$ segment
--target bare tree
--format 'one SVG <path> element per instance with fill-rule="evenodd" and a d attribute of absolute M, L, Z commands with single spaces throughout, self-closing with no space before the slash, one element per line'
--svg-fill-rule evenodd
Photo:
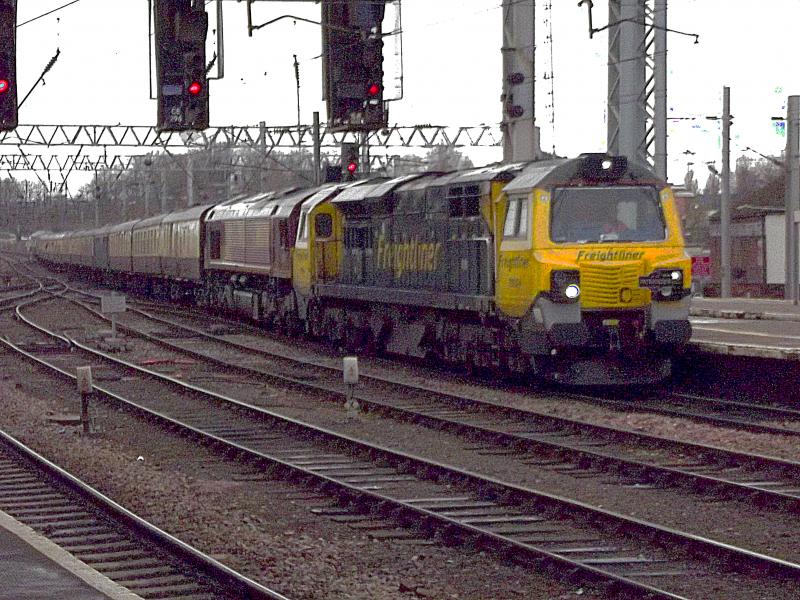
<path fill-rule="evenodd" d="M 436 145 L 427 154 L 425 158 L 427 165 L 426 171 L 450 171 L 471 168 L 473 167 L 471 160 L 453 147 L 445 145 Z"/>

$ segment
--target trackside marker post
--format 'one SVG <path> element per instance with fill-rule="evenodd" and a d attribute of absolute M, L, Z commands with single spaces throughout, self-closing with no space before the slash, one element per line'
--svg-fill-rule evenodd
<path fill-rule="evenodd" d="M 343 357 L 343 378 L 347 388 L 345 407 L 349 415 L 359 412 L 360 407 L 358 403 L 354 398 L 355 387 L 358 383 L 359 378 L 358 363 L 357 357 Z"/>
<path fill-rule="evenodd" d="M 83 433 L 87 435 L 91 433 L 90 419 L 89 414 L 89 398 L 93 391 L 92 372 L 91 366 L 81 366 L 77 368 L 77 385 L 81 398 L 81 421 L 83 428 Z"/>
<path fill-rule="evenodd" d="M 117 335 L 116 319 L 116 315 L 126 311 L 126 296 L 117 294 L 101 295 L 101 312 L 106 315 L 110 314 L 112 326 L 112 335 L 115 339 Z"/>

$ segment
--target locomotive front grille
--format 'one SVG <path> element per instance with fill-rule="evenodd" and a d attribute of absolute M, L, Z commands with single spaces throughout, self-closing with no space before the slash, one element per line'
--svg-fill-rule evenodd
<path fill-rule="evenodd" d="M 638 288 L 639 264 L 583 264 L 581 266 L 580 275 L 581 299 L 582 306 L 586 308 L 599 308 L 608 307 L 621 308 L 639 306 L 647 302 L 647 290 Z"/>

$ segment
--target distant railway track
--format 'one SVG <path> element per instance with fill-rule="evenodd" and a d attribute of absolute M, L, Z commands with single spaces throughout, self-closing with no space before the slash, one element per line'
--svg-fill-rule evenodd
<path fill-rule="evenodd" d="M 771 585 L 787 597 L 798 593 L 800 566 L 526 488 L 520 487 L 340 435 L 204 389 L 91 350 L 85 345 L 72 342 L 79 351 L 36 355 L 35 349 L 24 354 L 43 365 L 58 365 L 63 376 L 88 359 L 127 378 L 116 392 L 105 385 L 103 394 L 159 421 L 270 465 L 274 472 L 337 495 L 356 512 L 382 514 L 423 532 L 450 541 L 466 541 L 524 561 L 531 561 L 563 576 L 568 572 L 581 581 L 601 582 L 614 590 L 638 597 L 684 597 L 703 579 L 712 580 L 732 596 L 751 585 L 761 585 L 748 573 L 769 573 Z M 39 326 L 41 334 L 56 335 Z M 9 347 L 24 352 L 19 346 L 6 342 Z M 729 575 L 739 573 L 735 583 Z"/>
<path fill-rule="evenodd" d="M 646 412 L 687 419 L 703 423 L 753 432 L 791 436 L 800 436 L 800 410 L 786 407 L 768 405 L 763 403 L 750 403 L 685 393 L 667 392 L 647 397 L 628 393 L 599 395 L 568 392 L 567 396 L 587 403 L 638 412 Z"/>
<path fill-rule="evenodd" d="M 17 277 L 28 281 L 28 284 L 20 284 L 4 290 L 0 294 L 0 311 L 10 308 L 14 308 L 19 301 L 25 298 L 29 298 L 39 293 L 46 291 L 46 287 L 51 287 L 55 286 L 59 288 L 63 287 L 65 292 L 68 288 L 67 284 L 56 278 L 49 276 L 36 276 L 31 273 L 24 273 L 17 261 L 13 260 L 6 256 L 0 254 L 0 261 L 8 266 L 16 273 Z M 49 280 L 53 282 L 50 286 L 45 286 L 44 282 Z"/>
<path fill-rule="evenodd" d="M 0 509 L 76 556 L 81 561 L 143 598 L 226 599 L 252 598 L 280 600 L 284 597 L 230 570 L 211 558 L 142 520 L 5 433 L 0 430 Z"/>

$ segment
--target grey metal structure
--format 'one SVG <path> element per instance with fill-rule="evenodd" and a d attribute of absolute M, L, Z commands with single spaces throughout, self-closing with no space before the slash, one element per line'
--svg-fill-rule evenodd
<path fill-rule="evenodd" d="M 798 232 L 796 220 L 798 211 L 800 211 L 800 96 L 795 95 L 788 98 L 786 161 L 787 161 L 787 176 L 785 198 L 786 247 L 785 299 L 790 299 L 797 305 L 800 294 L 798 287 Z"/>
<path fill-rule="evenodd" d="M 503 161 L 507 163 L 540 159 L 539 130 L 535 123 L 535 0 L 503 0 L 503 92 L 501 97 L 502 103 Z"/>
<path fill-rule="evenodd" d="M 627 156 L 631 159 L 653 165 L 660 178 L 667 179 L 666 142 L 667 83 L 666 52 L 667 0 L 609 0 L 608 103 L 608 153 Z"/>
<path fill-rule="evenodd" d="M 36 146 L 41 147 L 68 146 L 143 147 L 162 148 L 166 147 L 207 148 L 217 144 L 228 148 L 250 148 L 260 146 L 263 140 L 268 148 L 313 148 L 313 125 L 269 126 L 262 128 L 258 125 L 211 127 L 202 132 L 196 132 L 191 135 L 167 132 L 158 132 L 154 126 L 118 125 L 22 125 L 10 132 L 0 132 L 0 146 Z M 502 145 L 501 133 L 496 126 L 452 127 L 432 125 L 401 126 L 395 125 L 376 131 L 369 131 L 367 138 L 371 147 L 420 147 L 429 148 L 439 145 L 454 147 L 493 147 Z M 343 141 L 359 141 L 356 133 L 333 132 L 324 125 L 321 131 L 321 147 L 338 148 Z"/>
<path fill-rule="evenodd" d="M 650 29 L 652 39 L 653 55 L 652 53 L 653 66 L 651 75 L 652 79 L 653 101 L 652 123 L 653 163 L 656 174 L 667 181 L 667 30 L 667 0 L 654 0 L 653 25 Z M 648 149 L 649 147 L 650 134 L 648 129 Z"/>
<path fill-rule="evenodd" d="M 731 297 L 731 238 L 730 225 L 731 221 L 730 198 L 730 87 L 724 86 L 723 91 L 722 151 L 721 199 L 720 212 L 720 249 L 721 297 Z"/>

